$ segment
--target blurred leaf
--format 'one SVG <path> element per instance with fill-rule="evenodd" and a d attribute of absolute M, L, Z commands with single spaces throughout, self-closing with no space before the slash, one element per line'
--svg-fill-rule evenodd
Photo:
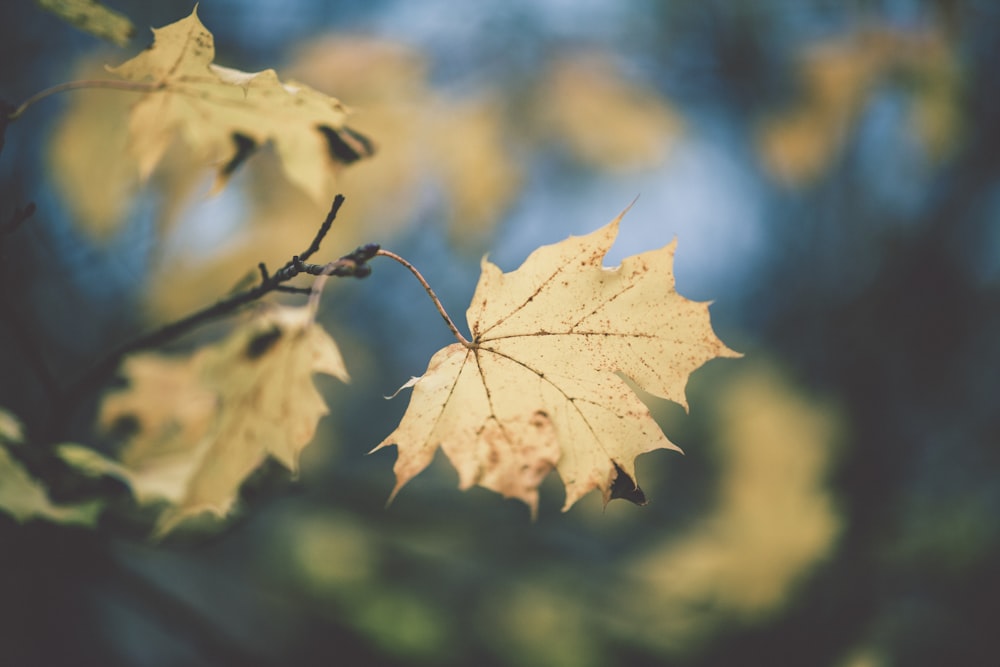
<path fill-rule="evenodd" d="M 592 53 L 558 59 L 551 64 L 539 87 L 536 103 L 537 122 L 536 137 L 539 141 L 556 140 L 566 146 L 580 162 L 599 169 L 635 169 L 657 165 L 664 159 L 671 145 L 681 131 L 681 120 L 669 103 L 654 91 L 631 81 L 607 55 Z"/>
<path fill-rule="evenodd" d="M 489 620 L 495 625 L 497 631 L 487 634 L 487 638 L 495 652 L 506 657 L 506 664 L 518 665 L 535 664 L 557 667 L 587 667 L 614 664 L 602 646 L 604 638 L 592 625 L 592 615 L 572 589 L 558 589 L 551 585 L 552 579 L 531 582 L 517 581 L 503 588 L 489 606 L 494 608 Z"/>
<path fill-rule="evenodd" d="M 221 343 L 205 348 L 186 360 L 166 359 L 150 354 L 128 358 L 123 369 L 132 386 L 105 398 L 99 419 L 108 428 L 134 431 L 122 456 L 123 465 L 130 470 L 135 496 L 143 503 L 159 496 L 172 504 L 158 520 L 156 534 L 162 536 L 188 517 L 207 511 L 223 517 L 230 509 L 242 483 L 270 454 L 295 473 L 300 452 L 312 439 L 319 419 L 328 411 L 311 379 L 312 373 L 323 372 L 345 381 L 349 380 L 336 344 L 313 320 L 309 308 L 276 308 L 260 314 Z"/>
<path fill-rule="evenodd" d="M 757 129 L 757 142 L 765 165 L 774 176 L 789 185 L 802 185 L 817 179 L 835 158 L 881 66 L 880 54 L 855 34 L 843 39 L 808 44 L 799 57 L 798 68 L 802 89 L 801 99 L 789 109 L 765 120 Z"/>
<path fill-rule="evenodd" d="M 839 153 L 868 96 L 878 86 L 890 82 L 892 73 L 917 83 L 910 91 L 914 132 L 934 158 L 942 158 L 955 145 L 960 133 L 960 112 L 958 106 L 959 68 L 948 42 L 935 30 L 903 30 L 868 27 L 828 41 L 807 43 L 797 58 L 801 89 L 800 99 L 788 109 L 764 120 L 757 128 L 757 142 L 764 164 L 775 177 L 790 185 L 804 185 L 815 180 L 823 174 Z"/>
<path fill-rule="evenodd" d="M 0 445 L 17 445 L 22 443 L 24 438 L 23 428 L 20 422 L 13 414 L 0 407 Z"/>
<path fill-rule="evenodd" d="M 950 156 L 962 137 L 962 112 L 960 107 L 963 78 L 959 59 L 952 46 L 940 32 L 929 31 L 925 34 L 916 34 L 906 51 L 905 64 L 914 83 L 911 104 L 912 122 L 915 134 L 922 140 L 932 158 L 940 160 Z"/>
<path fill-rule="evenodd" d="M 627 634 L 637 636 L 650 645 L 673 650 L 695 646 L 734 621 L 756 623 L 783 605 L 799 582 L 833 546 L 842 526 L 833 499 L 824 483 L 840 437 L 836 411 L 806 397 L 775 370 L 764 365 L 745 365 L 717 393 L 718 407 L 711 421 L 719 426 L 716 457 L 721 471 L 716 509 L 688 533 L 662 541 L 627 565 L 634 585 L 622 587 L 620 604 L 632 611 L 626 618 L 616 620 Z"/>
<path fill-rule="evenodd" d="M 519 190 L 522 171 L 511 150 L 516 138 L 509 129 L 505 106 L 497 91 L 486 88 L 466 96 L 446 95 L 428 84 L 424 55 L 400 44 L 355 36 L 328 37 L 304 48 L 294 69 L 299 77 L 318 86 L 334 86 L 359 109 L 358 127 L 383 142 L 378 158 L 346 173 L 339 182 L 353 212 L 384 229 L 394 229 L 413 219 L 427 203 L 425 193 L 432 188 L 439 192 L 451 239 L 461 244 L 486 238 Z"/>
<path fill-rule="evenodd" d="M 511 157 L 502 106 L 497 99 L 483 97 L 463 100 L 442 101 L 438 114 L 430 122 L 430 135 L 436 143 L 432 150 L 447 203 L 450 236 L 455 242 L 463 243 L 485 239 L 492 230 L 505 208 L 521 187 L 521 172 Z"/>
<path fill-rule="evenodd" d="M 68 106 L 51 134 L 48 144 L 48 167 L 64 201 L 72 213 L 74 223 L 88 233 L 90 237 L 104 241 L 119 230 L 129 211 L 138 185 L 137 164 L 127 150 L 128 139 L 127 124 L 123 122 L 133 101 L 130 96 L 102 91 L 80 91 L 70 98 Z M 74 79 L 94 79 L 102 70 L 92 58 L 78 64 Z"/>
<path fill-rule="evenodd" d="M 434 355 L 425 374 L 414 382 L 412 399 L 399 427 L 375 448 L 398 445 L 395 493 L 429 464 L 440 445 L 458 471 L 463 490 L 476 484 L 527 503 L 535 515 L 540 482 L 556 467 L 566 487 L 566 510 L 590 490 L 601 489 L 605 503 L 615 497 L 628 497 L 643 505 L 645 501 L 635 481 L 634 459 L 641 453 L 661 448 L 677 449 L 661 432 L 644 404 L 616 373 L 626 375 L 646 390 L 686 406 L 684 388 L 689 374 L 713 357 L 737 356 L 712 333 L 707 304 L 689 301 L 675 292 L 672 272 L 674 245 L 627 258 L 616 269 L 602 269 L 602 261 L 617 235 L 620 217 L 590 235 L 570 239 L 534 251 L 518 270 L 505 274 L 484 258 L 481 277 L 467 315 L 473 338 L 471 344 L 452 344 Z"/>
<path fill-rule="evenodd" d="M 153 88 L 132 109 L 129 126 L 131 148 L 139 163 L 140 176 L 148 178 L 178 131 L 200 158 L 218 164 L 216 190 L 223 186 L 235 168 L 246 159 L 251 151 L 268 141 L 273 142 L 289 179 L 318 202 L 327 203 L 333 195 L 330 175 L 336 167 L 372 155 L 372 143 L 345 126 L 348 110 L 337 100 L 295 82 L 281 83 L 273 69 L 249 73 L 214 65 L 214 38 L 193 12 L 189 17 L 154 31 L 154 45 L 132 59 L 109 71 L 127 80 L 152 84 Z"/>
<path fill-rule="evenodd" d="M 135 27 L 127 17 L 120 13 L 106 7 L 96 0 L 34 0 L 40 7 L 55 14 L 78 29 L 121 46 L 125 46 L 136 33 Z"/>
<path fill-rule="evenodd" d="M 106 457 L 101 453 L 89 447 L 69 443 L 58 446 L 56 452 L 60 459 L 82 474 L 91 477 L 111 476 L 132 485 L 132 476 L 129 470 L 120 463 Z"/>
<path fill-rule="evenodd" d="M 23 441 L 23 432 L 19 421 L 4 409 L 0 407 L 0 509 L 22 523 L 37 518 L 59 523 L 94 526 L 103 507 L 103 502 L 99 500 L 73 504 L 53 504 L 49 498 L 44 484 L 33 477 L 9 452 L 7 447 L 11 445 L 20 445 Z"/>

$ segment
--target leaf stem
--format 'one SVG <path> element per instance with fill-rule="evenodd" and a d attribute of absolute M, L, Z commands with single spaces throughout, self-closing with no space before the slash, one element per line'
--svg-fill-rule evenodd
<path fill-rule="evenodd" d="M 120 80 L 77 80 L 59 84 L 35 93 L 23 102 L 17 108 L 7 115 L 6 120 L 10 122 L 17 120 L 30 106 L 48 97 L 59 93 L 82 89 L 109 89 L 139 92 L 154 92 L 165 87 L 164 82 L 140 82 Z"/>
<path fill-rule="evenodd" d="M 464 337 L 448 314 L 434 291 L 421 273 L 417 270 L 415 266 L 402 257 L 390 251 L 381 249 L 375 254 L 390 258 L 396 261 L 408 269 L 418 280 L 434 303 L 439 313 L 456 339 L 465 347 L 471 349 L 477 346 Z"/>

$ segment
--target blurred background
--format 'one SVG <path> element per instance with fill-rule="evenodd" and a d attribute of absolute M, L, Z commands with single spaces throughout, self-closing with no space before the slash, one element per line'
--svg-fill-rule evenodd
<path fill-rule="evenodd" d="M 686 453 L 653 452 L 638 459 L 637 476 L 651 502 L 646 508 L 589 496 L 564 515 L 559 480 L 546 480 L 536 523 L 525 506 L 477 488 L 463 494 L 442 456 L 386 509 L 395 451 L 364 455 L 399 423 L 407 397 L 383 401 L 451 338 L 418 284 L 397 265 L 375 262 L 371 278 L 329 286 L 320 317 L 344 350 L 352 384 L 317 378 L 332 407 L 294 480 L 277 464 L 267 466 L 246 485 L 238 513 L 226 525 L 150 545 L 136 520 L 106 513 L 95 530 L 0 517 L 0 664 L 19 665 L 468 665 L 822 665 L 860 667 L 989 663 L 997 654 L 1000 433 L 1000 4 L 984 0 L 789 1 L 732 2 L 576 0 L 396 1 L 204 0 L 197 11 L 216 39 L 217 63 L 249 71 L 270 67 L 337 97 L 354 109 L 351 126 L 375 139 L 378 155 L 341 172 L 334 186 L 347 200 L 319 258 L 332 259 L 365 242 L 378 242 L 416 263 L 458 320 L 473 292 L 483 254 L 510 271 L 535 247 L 601 227 L 637 197 L 607 263 L 678 240 L 676 272 L 679 293 L 712 304 L 715 332 L 744 359 L 712 361 L 693 375 L 688 391 L 690 410 L 644 395 L 668 437 Z M 0 405 L 23 421 L 29 441 L 56 419 L 15 331 L 28 332 L 58 380 L 70 381 L 115 344 L 221 297 L 261 260 L 274 268 L 307 245 L 327 210 L 287 183 L 272 155 L 255 156 L 212 198 L 212 172 L 192 169 L 180 147 L 142 184 L 124 148 L 129 94 L 90 90 L 47 99 L 9 127 L 0 161 L 1 220 L 32 200 L 38 211 L 4 242 L 0 320 Z M 191 1 L 111 2 L 140 28 L 127 49 L 102 44 L 25 1 L 0 7 L 0 97 L 14 105 L 50 84 L 101 74 L 151 43 L 147 26 L 163 26 L 191 13 Z M 221 322 L 171 346 L 181 352 L 220 334 Z M 69 432 L 89 443 L 96 398 Z"/>

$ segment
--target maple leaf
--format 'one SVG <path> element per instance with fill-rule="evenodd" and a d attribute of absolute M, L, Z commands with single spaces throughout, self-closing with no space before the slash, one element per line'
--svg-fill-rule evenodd
<path fill-rule="evenodd" d="M 143 178 L 148 177 L 165 152 L 176 132 L 180 132 L 188 144 L 205 158 L 220 164 L 215 189 L 221 188 L 235 169 L 263 142 L 272 141 L 289 179 L 317 201 L 329 201 L 330 168 L 372 155 L 372 142 L 344 125 L 349 111 L 340 101 L 295 82 L 282 83 L 273 69 L 250 73 L 214 65 L 214 37 L 199 20 L 195 9 L 188 17 L 154 31 L 154 46 L 109 71 L 130 81 L 151 83 L 153 90 L 145 94 L 133 108 L 129 125 L 131 144 Z"/>
<path fill-rule="evenodd" d="M 223 517 L 230 509 L 245 478 L 271 455 L 295 473 L 300 452 L 312 439 L 319 420 L 329 410 L 310 379 L 313 373 L 327 373 L 345 382 L 349 379 L 337 346 L 331 337 L 314 322 L 311 308 L 270 309 L 220 343 L 203 349 L 188 359 L 172 360 L 149 354 L 129 358 L 123 370 L 132 383 L 130 389 L 107 396 L 102 406 L 100 420 L 106 427 L 123 426 L 137 430 L 122 455 L 122 463 L 139 502 L 148 502 L 161 498 L 172 504 L 159 518 L 155 531 L 161 537 L 188 517 L 207 511 Z"/>
<path fill-rule="evenodd" d="M 395 494 L 430 463 L 439 445 L 458 471 L 461 489 L 479 485 L 525 502 L 536 515 L 539 483 L 555 467 L 566 486 L 565 511 L 590 490 L 601 489 L 605 504 L 613 497 L 624 497 L 641 504 L 646 500 L 635 482 L 634 460 L 639 454 L 659 448 L 679 449 L 664 436 L 646 407 L 621 376 L 628 377 L 646 391 L 687 407 L 684 390 L 689 374 L 711 358 L 740 356 L 717 339 L 710 325 L 708 304 L 690 301 L 675 292 L 672 268 L 675 244 L 627 258 L 616 268 L 602 268 L 602 259 L 614 241 L 622 215 L 598 231 L 535 250 L 518 269 L 506 274 L 487 260 L 467 314 L 472 342 L 452 344 L 434 354 L 424 375 L 406 384 L 413 387 L 412 398 L 398 428 L 375 448 L 398 445 Z"/>
<path fill-rule="evenodd" d="M 103 501 L 97 500 L 67 504 L 52 503 L 44 484 L 33 476 L 10 452 L 10 448 L 24 446 L 23 425 L 11 414 L 0 406 L 0 510 L 22 523 L 29 520 L 39 518 L 58 523 L 94 526 L 103 507 Z"/>
<path fill-rule="evenodd" d="M 129 19 L 122 14 L 106 7 L 95 0 L 35 0 L 40 7 L 53 13 L 83 31 L 121 46 L 125 46 L 135 34 L 135 28 Z"/>

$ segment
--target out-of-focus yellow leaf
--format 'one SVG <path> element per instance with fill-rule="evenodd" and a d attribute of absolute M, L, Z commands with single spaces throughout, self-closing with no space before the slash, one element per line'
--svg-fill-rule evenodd
<path fill-rule="evenodd" d="M 309 308 L 275 308 L 262 313 L 218 344 L 204 348 L 187 360 L 173 360 L 145 354 L 126 361 L 125 372 L 132 384 L 130 388 L 107 396 L 102 406 L 100 420 L 106 426 L 135 431 L 122 455 L 123 465 L 130 470 L 135 496 L 143 502 L 160 496 L 171 504 L 158 521 L 156 532 L 161 537 L 187 518 L 206 511 L 222 516 L 228 512 L 244 479 L 270 455 L 295 472 L 300 451 L 312 440 L 318 421 L 328 410 L 311 379 L 312 373 L 327 373 L 347 382 L 348 377 L 336 343 L 313 322 Z"/>
<path fill-rule="evenodd" d="M 883 650 L 877 646 L 865 645 L 852 650 L 842 659 L 836 663 L 836 667 L 885 667 L 891 664 Z"/>
<path fill-rule="evenodd" d="M 130 207 L 138 185 L 137 164 L 127 150 L 128 134 L 125 119 L 134 100 L 130 94 L 103 91 L 79 91 L 69 98 L 69 105 L 50 136 L 47 156 L 50 173 L 66 205 L 72 213 L 74 222 L 93 238 L 104 241 L 120 228 Z M 73 78 L 90 79 L 99 77 L 103 70 L 94 59 L 88 59 L 77 67 Z"/>
<path fill-rule="evenodd" d="M 130 145 L 143 178 L 149 176 L 178 132 L 201 159 L 218 165 L 216 188 L 221 188 L 235 169 L 260 145 L 272 141 L 288 179 L 318 202 L 326 203 L 334 196 L 331 175 L 337 167 L 372 155 L 372 142 L 345 126 L 348 109 L 337 100 L 293 81 L 282 83 L 273 69 L 249 74 L 214 64 L 214 38 L 192 11 L 191 16 L 154 31 L 154 46 L 109 71 L 124 79 L 153 86 L 134 106 L 129 119 Z"/>
<path fill-rule="evenodd" d="M 435 144 L 433 150 L 441 186 L 447 200 L 450 237 L 459 243 L 481 240 L 491 232 L 508 203 L 512 201 L 521 184 L 521 173 L 509 150 L 511 140 L 507 135 L 503 107 L 497 99 L 484 97 L 470 100 L 443 101 L 438 115 L 430 125 Z"/>
<path fill-rule="evenodd" d="M 417 595 L 397 590 L 375 588 L 368 596 L 353 607 L 348 622 L 382 650 L 396 656 L 404 657 L 409 661 L 431 664 L 447 664 L 453 661 L 447 659 L 450 646 L 456 641 L 450 632 L 449 614 Z"/>
<path fill-rule="evenodd" d="M 853 35 L 845 39 L 810 44 L 801 54 L 798 66 L 802 89 L 802 99 L 788 110 L 764 121 L 757 129 L 757 141 L 765 166 L 779 179 L 791 185 L 806 184 L 821 175 L 837 154 L 869 88 L 878 75 L 881 62 L 880 54 L 859 37 Z"/>
<path fill-rule="evenodd" d="M 554 60 L 539 85 L 536 99 L 537 127 L 533 130 L 537 140 L 544 141 L 553 139 L 565 145 L 580 162 L 601 169 L 634 169 L 653 166 L 661 162 L 681 131 L 682 124 L 679 116 L 665 99 L 654 91 L 630 80 L 607 55 L 588 53 Z"/>
<path fill-rule="evenodd" d="M 604 648 L 602 634 L 593 626 L 594 616 L 575 594 L 580 590 L 566 587 L 561 590 L 551 584 L 559 578 L 553 573 L 553 577 L 506 587 L 489 603 L 490 610 L 486 618 L 496 629 L 483 637 L 496 653 L 506 658 L 508 664 L 519 665 L 536 664 L 557 667 L 592 667 L 613 664 Z"/>
<path fill-rule="evenodd" d="M 0 445 L 16 445 L 22 443 L 24 437 L 23 428 L 19 420 L 6 410 L 0 407 Z"/>
<path fill-rule="evenodd" d="M 331 513 L 320 516 L 307 514 L 291 517 L 287 525 L 282 528 L 282 551 L 288 548 L 291 553 L 281 553 L 279 557 L 289 560 L 296 568 L 295 574 L 301 577 L 303 589 L 315 594 L 344 597 L 353 602 L 352 595 L 362 599 L 371 587 L 379 585 L 377 581 L 377 565 L 379 561 L 378 545 L 373 542 L 373 535 L 369 527 L 348 515 Z"/>
<path fill-rule="evenodd" d="M 963 131 L 960 104 L 963 82 L 962 73 L 958 58 L 951 43 L 941 33 L 929 31 L 925 34 L 915 36 L 911 45 L 904 51 L 906 67 L 914 83 L 911 98 L 911 120 L 914 132 L 923 142 L 933 159 L 942 160 L 950 156 L 962 137 Z"/>
<path fill-rule="evenodd" d="M 343 174 L 340 183 L 350 205 L 366 220 L 393 227 L 413 218 L 414 212 L 425 206 L 427 188 L 436 188 L 442 195 L 450 235 L 459 242 L 482 238 L 490 232 L 518 190 L 521 174 L 511 146 L 505 108 L 496 92 L 488 89 L 463 97 L 445 95 L 428 84 L 424 55 L 398 44 L 354 36 L 329 37 L 305 48 L 293 70 L 299 78 L 318 86 L 333 86 L 358 109 L 357 128 L 380 139 L 379 158 Z"/>
<path fill-rule="evenodd" d="M 135 27 L 127 17 L 120 13 L 110 9 L 95 0 L 34 0 L 39 6 L 55 14 L 78 29 L 121 46 L 125 46 L 136 33 Z"/>
<path fill-rule="evenodd" d="M 8 452 L 7 446 L 22 444 L 23 432 L 21 425 L 15 417 L 0 407 L 0 511 L 10 515 L 21 523 L 37 518 L 59 523 L 94 526 L 104 505 L 100 500 L 71 504 L 55 504 L 49 499 L 46 487 L 31 475 L 26 468 Z"/>
<path fill-rule="evenodd" d="M 777 179 L 794 186 L 807 184 L 821 176 L 836 158 L 866 99 L 875 87 L 889 82 L 894 74 L 917 83 L 910 92 L 914 133 L 925 143 L 932 157 L 940 158 L 948 154 L 960 135 L 960 113 L 958 107 L 960 72 L 949 42 L 935 31 L 910 31 L 881 28 L 866 28 L 828 41 L 808 44 L 799 55 L 800 99 L 786 110 L 763 120 L 756 129 L 756 139 L 764 165 Z"/>
<path fill-rule="evenodd" d="M 620 589 L 620 598 L 612 608 L 632 610 L 626 618 L 612 619 L 626 633 L 647 644 L 667 650 L 677 650 L 699 644 L 724 624 L 757 622 L 781 607 L 805 575 L 829 552 L 840 532 L 841 524 L 833 498 L 824 483 L 839 440 L 837 412 L 800 394 L 796 387 L 769 367 L 752 366 L 722 388 L 714 423 L 719 424 L 716 457 L 721 473 L 716 510 L 687 534 L 666 540 L 624 565 L 633 583 Z"/>

